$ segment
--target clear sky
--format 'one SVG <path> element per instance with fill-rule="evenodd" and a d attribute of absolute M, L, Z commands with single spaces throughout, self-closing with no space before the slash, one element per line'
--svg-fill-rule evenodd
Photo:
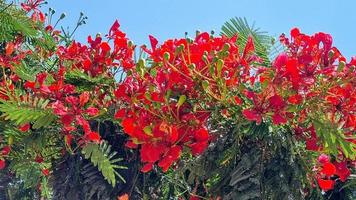
<path fill-rule="evenodd" d="M 55 9 L 59 13 L 64 12 L 68 15 L 61 25 L 68 27 L 74 27 L 76 20 L 82 10 L 88 17 L 87 24 L 83 26 L 76 32 L 75 39 L 84 42 L 89 34 L 94 35 L 99 32 L 104 34 L 108 31 L 115 19 L 119 20 L 122 29 L 127 33 L 129 38 L 136 44 L 140 45 L 148 42 L 148 35 L 151 34 L 158 38 L 160 42 L 166 39 L 174 37 L 183 37 L 186 31 L 193 36 L 196 30 L 220 32 L 221 25 L 226 21 L 233 17 L 246 17 L 249 22 L 255 22 L 256 26 L 268 32 L 274 36 L 278 36 L 282 33 L 288 33 L 291 28 L 298 27 L 304 32 L 309 34 L 322 31 L 332 34 L 335 44 L 347 58 L 356 54 L 356 0 L 298 0 L 292 1 L 284 0 L 220 0 L 218 1 L 206 0 L 97 0 L 48 0 L 49 6 Z"/>

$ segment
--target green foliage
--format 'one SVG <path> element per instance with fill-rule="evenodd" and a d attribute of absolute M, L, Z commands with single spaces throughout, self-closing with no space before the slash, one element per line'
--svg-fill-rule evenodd
<path fill-rule="evenodd" d="M 122 158 L 114 158 L 117 154 L 117 152 L 111 150 L 111 145 L 109 145 L 106 141 L 102 141 L 100 144 L 90 143 L 84 146 L 82 150 L 82 152 L 86 159 L 90 159 L 94 166 L 97 167 L 102 174 L 105 178 L 112 186 L 116 186 L 116 176 L 117 176 L 124 182 L 125 182 L 124 178 L 115 170 L 118 169 L 128 169 L 124 166 L 121 166 L 116 164 L 114 164 L 122 160 Z"/>
<path fill-rule="evenodd" d="M 91 77 L 91 76 L 79 70 L 75 69 L 66 74 L 66 82 L 71 84 L 75 84 L 78 91 L 88 91 L 92 90 L 99 85 L 103 87 L 106 87 L 110 85 L 114 84 L 114 83 L 113 79 L 109 79 L 106 77 L 99 75 L 95 77 Z"/>
<path fill-rule="evenodd" d="M 345 137 L 342 131 L 336 127 L 332 126 L 332 124 L 330 123 L 324 123 L 328 121 L 326 120 L 322 122 L 318 120 L 314 120 L 313 123 L 314 126 L 317 134 L 319 138 L 323 141 L 323 145 L 326 151 L 328 151 L 336 156 L 341 149 L 345 156 L 345 157 L 349 158 L 353 161 L 356 157 L 356 144 L 349 142 L 345 142 Z M 341 147 L 340 149 L 337 147 Z"/>
<path fill-rule="evenodd" d="M 13 150 L 10 155 L 11 161 L 8 167 L 10 171 L 15 173 L 16 177 L 9 183 L 8 194 L 14 197 L 11 199 L 26 199 L 25 196 L 20 196 L 24 198 L 16 198 L 16 196 L 21 195 L 24 191 L 28 191 L 28 199 L 32 199 L 36 195 L 48 198 L 53 194 L 49 183 L 47 177 L 42 174 L 42 169 L 50 169 L 52 165 L 52 161 L 61 158 L 61 140 L 53 133 L 59 131 L 54 129 L 42 129 L 34 131 L 30 134 L 23 134 L 22 137 L 15 135 L 17 140 L 21 140 L 21 142 L 17 142 L 12 145 Z M 13 137 L 14 130 L 8 129 L 4 133 L 6 138 Z M 38 183 L 41 183 L 41 194 L 36 193 Z M 43 158 L 43 162 L 36 162 L 36 156 L 40 156 Z"/>
<path fill-rule="evenodd" d="M 35 30 L 34 25 L 31 19 L 26 16 L 25 12 L 22 11 L 18 9 L 16 9 L 15 5 L 11 4 L 7 4 L 2 0 L 0 2 L 0 42 L 12 40 L 16 35 L 20 34 L 29 37 L 34 37 L 37 35 L 37 31 Z"/>
<path fill-rule="evenodd" d="M 17 125 L 22 125 L 28 123 L 33 123 L 33 128 L 36 129 L 50 125 L 56 118 L 51 109 L 47 108 L 49 101 L 42 98 L 28 96 L 24 96 L 21 101 L 19 96 L 12 101 L 6 101 L 2 100 L 0 106 L 0 112 L 2 112 L 1 117 L 5 117 L 5 120 L 9 120 L 13 122 Z"/>

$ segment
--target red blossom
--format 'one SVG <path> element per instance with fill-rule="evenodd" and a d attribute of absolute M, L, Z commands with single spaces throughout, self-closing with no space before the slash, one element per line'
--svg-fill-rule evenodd
<path fill-rule="evenodd" d="M 195 139 L 199 142 L 207 141 L 209 138 L 208 130 L 204 128 L 202 128 L 195 131 Z"/>
<path fill-rule="evenodd" d="M 30 128 L 30 124 L 28 123 L 25 124 L 19 127 L 19 130 L 23 132 L 27 132 Z"/>
<path fill-rule="evenodd" d="M 336 162 L 334 163 L 336 168 L 336 170 L 335 175 L 339 176 L 340 180 L 343 182 L 345 182 L 350 175 L 351 173 L 347 166 L 347 162 L 345 161 L 341 161 L 343 162 Z"/>
<path fill-rule="evenodd" d="M 208 142 L 206 141 L 202 141 L 204 142 L 196 142 L 192 144 L 189 146 L 191 149 L 193 155 L 198 155 L 204 152 L 204 151 L 207 147 L 208 146 Z"/>
<path fill-rule="evenodd" d="M 279 113 L 275 113 L 272 117 L 273 124 L 278 125 L 287 123 L 287 121 L 286 117 L 283 116 Z"/>
<path fill-rule="evenodd" d="M 89 92 L 86 91 L 82 93 L 79 97 L 79 104 L 80 106 L 84 106 L 89 100 L 90 99 L 90 95 Z"/>
<path fill-rule="evenodd" d="M 6 163 L 5 160 L 0 158 L 0 170 L 4 169 L 6 167 Z"/>
<path fill-rule="evenodd" d="M 257 124 L 260 124 L 262 120 L 262 116 L 259 112 L 258 114 L 258 111 L 251 109 L 253 110 L 249 109 L 245 109 L 245 111 L 244 109 L 242 113 L 248 120 L 252 121 L 256 121 Z"/>
<path fill-rule="evenodd" d="M 126 115 L 126 109 L 122 108 L 124 109 L 120 109 L 116 112 L 114 117 L 116 118 L 114 119 L 121 119 L 125 117 Z"/>
<path fill-rule="evenodd" d="M 317 179 L 319 187 L 324 191 L 325 191 L 325 192 L 333 189 L 335 181 L 331 180 L 327 180 L 319 178 L 320 179 Z"/>
<path fill-rule="evenodd" d="M 318 158 L 318 162 L 320 162 L 322 164 L 328 163 L 330 159 L 328 155 L 324 154 L 321 154 Z"/>
<path fill-rule="evenodd" d="M 135 129 L 134 120 L 131 118 L 127 118 L 123 120 L 122 123 L 123 130 L 128 134 L 131 135 L 133 134 Z"/>
<path fill-rule="evenodd" d="M 153 163 L 147 163 L 141 168 L 141 172 L 146 173 L 152 170 L 153 168 Z"/>
<path fill-rule="evenodd" d="M 42 169 L 41 171 L 44 176 L 48 176 L 49 174 L 49 169 Z"/>
<path fill-rule="evenodd" d="M 96 143 L 100 142 L 101 138 L 99 134 L 99 133 L 92 131 L 88 134 L 87 135 L 88 140 L 92 141 L 93 142 L 98 142 Z"/>
<path fill-rule="evenodd" d="M 40 163 L 44 162 L 44 160 L 42 156 L 38 155 L 35 157 L 35 162 Z"/>
<path fill-rule="evenodd" d="M 7 145 L 3 147 L 1 153 L 3 156 L 7 156 L 10 152 L 11 150 L 11 146 Z"/>
<path fill-rule="evenodd" d="M 293 95 L 288 98 L 288 102 L 294 105 L 297 105 L 301 103 L 303 99 L 301 95 L 297 94 L 295 95 Z"/>
<path fill-rule="evenodd" d="M 322 168 L 321 173 L 324 174 L 329 177 L 335 174 L 336 170 L 336 169 L 335 165 L 331 164 L 333 163 L 327 162 L 325 163 L 324 163 Z"/>
<path fill-rule="evenodd" d="M 86 109 L 86 113 L 91 116 L 95 116 L 98 115 L 99 111 L 97 108 L 93 107 L 90 107 Z"/>

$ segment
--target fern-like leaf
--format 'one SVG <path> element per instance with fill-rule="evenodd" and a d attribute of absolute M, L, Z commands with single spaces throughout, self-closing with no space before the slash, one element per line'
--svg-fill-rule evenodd
<path fill-rule="evenodd" d="M 115 170 L 118 169 L 127 169 L 127 167 L 118 165 L 116 163 L 123 160 L 121 159 L 123 158 L 114 158 L 117 154 L 117 152 L 113 151 L 111 151 L 111 145 L 109 145 L 106 141 L 102 141 L 100 144 L 92 143 L 87 144 L 83 147 L 82 152 L 86 159 L 90 159 L 94 166 L 98 167 L 99 170 L 103 175 L 110 185 L 115 186 L 116 184 L 116 176 L 118 176 L 125 184 L 125 181 L 123 177 Z"/>
<path fill-rule="evenodd" d="M 2 1 L 0 1 L 0 41 L 3 41 L 12 40 L 16 34 L 21 34 L 28 37 L 34 37 L 38 34 L 37 33 L 36 29 L 34 28 L 34 24 L 30 18 L 26 16 L 24 12 L 18 9 L 13 5 L 11 4 L 7 4 Z"/>
<path fill-rule="evenodd" d="M 49 101 L 42 98 L 32 97 L 27 95 L 21 102 L 16 100 L 8 101 L 3 101 L 5 100 L 0 101 L 0 112 L 2 112 L 1 117 L 5 117 L 3 119 L 13 121 L 17 125 L 22 125 L 28 123 L 33 123 L 32 127 L 36 129 L 41 127 L 45 127 L 51 124 L 56 118 L 51 109 L 47 108 Z"/>

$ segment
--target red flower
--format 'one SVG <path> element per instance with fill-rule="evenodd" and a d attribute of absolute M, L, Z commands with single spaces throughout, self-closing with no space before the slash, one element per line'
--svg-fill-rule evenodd
<path fill-rule="evenodd" d="M 273 66 L 278 70 L 279 70 L 286 65 L 288 59 L 288 55 L 286 53 L 282 53 L 280 54 L 279 54 L 276 58 L 273 63 Z"/>
<path fill-rule="evenodd" d="M 134 132 L 135 128 L 134 124 L 134 120 L 131 118 L 127 118 L 123 120 L 121 124 L 122 124 L 123 129 L 125 132 L 126 133 L 130 135 L 132 135 Z"/>
<path fill-rule="evenodd" d="M 272 117 L 272 120 L 275 125 L 278 125 L 287 123 L 287 119 L 284 117 L 279 113 L 275 113 Z"/>
<path fill-rule="evenodd" d="M 260 124 L 262 120 L 262 115 L 255 110 L 253 109 L 245 109 L 244 111 L 243 109 L 243 113 L 242 111 L 243 115 L 249 120 L 252 121 L 256 121 L 257 124 Z"/>
<path fill-rule="evenodd" d="M 206 141 L 202 141 L 204 142 L 196 142 L 190 145 L 191 151 L 192 149 L 192 154 L 194 155 L 198 155 L 204 152 L 204 151 L 207 147 L 208 146 L 208 142 Z"/>
<path fill-rule="evenodd" d="M 193 195 L 189 197 L 189 200 L 200 200 L 202 199 L 197 196 Z"/>
<path fill-rule="evenodd" d="M 91 141 L 96 142 L 100 142 L 100 138 L 101 138 L 99 134 L 99 133 L 93 131 L 91 132 L 87 135 L 87 138 Z"/>
<path fill-rule="evenodd" d="M 298 37 L 300 34 L 300 30 L 297 28 L 293 28 L 290 33 L 291 37 L 294 38 Z"/>
<path fill-rule="evenodd" d="M 301 103 L 302 101 L 303 100 L 301 95 L 297 94 L 295 95 L 293 95 L 288 98 L 288 102 L 292 104 L 297 105 Z"/>
<path fill-rule="evenodd" d="M 14 43 L 10 42 L 9 41 L 6 45 L 5 50 L 5 54 L 6 56 L 10 56 L 14 51 L 14 47 L 15 47 Z"/>
<path fill-rule="evenodd" d="M 163 172 L 166 172 L 173 163 L 177 160 L 178 160 L 181 154 L 182 148 L 179 146 L 174 146 L 172 147 L 171 147 L 167 154 L 163 159 L 158 162 L 158 166 L 162 168 Z"/>
<path fill-rule="evenodd" d="M 49 170 L 47 169 L 42 169 L 42 173 L 44 176 L 48 176 L 49 174 Z"/>
<path fill-rule="evenodd" d="M 42 156 L 37 155 L 35 159 L 35 162 L 40 163 L 42 163 L 44 160 Z"/>
<path fill-rule="evenodd" d="M 126 115 L 126 110 L 127 109 L 123 108 L 121 109 L 120 109 L 116 112 L 114 117 L 116 118 L 114 119 L 121 119 L 125 117 Z"/>
<path fill-rule="evenodd" d="M 153 163 L 149 163 L 145 164 L 141 169 L 141 172 L 146 173 L 152 170 L 153 166 Z"/>
<path fill-rule="evenodd" d="M 252 36 L 249 36 L 245 47 L 243 53 L 243 59 L 247 57 L 246 56 L 253 53 L 255 49 Z"/>
<path fill-rule="evenodd" d="M 88 109 L 87 107 L 86 113 L 91 116 L 96 116 L 99 112 L 99 110 L 97 108 L 93 107 L 89 107 Z"/>
<path fill-rule="evenodd" d="M 161 155 L 165 150 L 165 147 L 159 144 L 155 145 L 153 144 L 149 144 L 145 143 L 147 144 L 143 144 L 140 151 L 141 156 L 141 160 L 142 162 L 146 162 L 153 163 L 159 160 Z"/>
<path fill-rule="evenodd" d="M 110 49 L 110 45 L 106 42 L 102 42 L 100 46 L 101 49 L 104 53 L 109 52 L 111 48 Z"/>
<path fill-rule="evenodd" d="M 174 125 L 171 129 L 171 137 L 170 135 L 171 139 L 170 139 L 172 144 L 173 144 L 177 141 L 179 136 L 178 130 Z"/>
<path fill-rule="evenodd" d="M 209 138 L 209 134 L 207 130 L 208 129 L 202 128 L 201 128 L 195 131 L 195 139 L 199 142 L 207 141 Z"/>
<path fill-rule="evenodd" d="M 82 93 L 79 97 L 79 104 L 81 107 L 85 105 L 89 100 L 90 96 L 89 92 L 86 91 Z"/>
<path fill-rule="evenodd" d="M 336 170 L 335 175 L 339 176 L 340 180 L 343 182 L 345 182 L 350 175 L 351 173 L 349 169 L 347 167 L 347 162 L 345 161 L 341 161 L 343 162 L 338 163 L 340 162 L 335 162 Z"/>
<path fill-rule="evenodd" d="M 61 121 L 64 126 L 70 126 L 74 119 L 74 116 L 69 114 L 68 114 L 61 116 Z"/>
<path fill-rule="evenodd" d="M 335 181 L 331 180 L 326 180 L 319 178 L 317 179 L 318 183 L 318 184 L 321 189 L 326 192 L 327 191 L 333 189 Z"/>
<path fill-rule="evenodd" d="M 155 51 L 158 43 L 158 40 L 154 37 L 151 35 L 149 35 L 149 39 L 151 44 L 152 50 Z"/>
<path fill-rule="evenodd" d="M 241 105 L 242 104 L 242 100 L 237 96 L 234 97 L 235 102 L 237 105 Z"/>
<path fill-rule="evenodd" d="M 30 124 L 28 123 L 26 124 L 25 124 L 19 127 L 19 130 L 23 132 L 27 132 L 30 128 Z"/>
<path fill-rule="evenodd" d="M 4 159 L 0 159 L 0 170 L 4 169 L 6 165 L 6 163 Z"/>
<path fill-rule="evenodd" d="M 8 145 L 7 145 L 3 147 L 2 151 L 2 155 L 5 156 L 9 154 L 11 150 L 11 147 Z"/>
<path fill-rule="evenodd" d="M 35 90 L 35 88 L 36 82 L 28 81 L 26 81 L 24 85 L 24 88 L 27 89 Z"/>
<path fill-rule="evenodd" d="M 320 148 L 317 143 L 318 140 L 315 138 L 309 138 L 307 139 L 306 140 L 306 149 L 312 151 L 318 151 Z"/>
<path fill-rule="evenodd" d="M 328 162 L 326 162 L 323 166 L 322 170 L 321 171 L 322 174 L 324 174 L 329 177 L 335 174 L 336 170 L 336 168 L 332 163 Z"/>
<path fill-rule="evenodd" d="M 318 162 L 324 164 L 329 162 L 329 156 L 325 154 L 321 154 L 318 158 Z"/>

